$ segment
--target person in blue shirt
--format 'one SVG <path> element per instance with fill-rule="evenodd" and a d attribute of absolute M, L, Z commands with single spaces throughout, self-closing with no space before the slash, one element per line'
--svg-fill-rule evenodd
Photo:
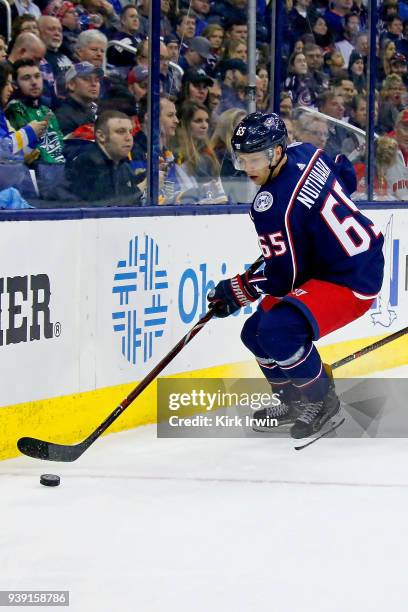
<path fill-rule="evenodd" d="M 220 282 L 208 296 L 210 306 L 218 317 L 228 316 L 242 307 L 263 297 L 257 310 L 245 323 L 241 335 L 243 342 L 255 356 L 265 376 L 281 394 L 281 405 L 267 409 L 268 415 L 282 423 L 291 423 L 291 434 L 295 439 L 311 436 L 337 414 L 340 406 L 331 374 L 324 366 L 313 341 L 348 324 L 367 312 L 381 289 L 384 263 L 382 251 L 383 237 L 371 221 L 360 212 L 349 197 L 356 187 L 355 170 L 345 157 L 339 155 L 334 161 L 322 150 L 308 143 L 293 143 L 287 147 L 287 132 L 283 120 L 276 114 L 252 113 L 240 122 L 233 133 L 232 145 L 235 167 L 244 171 L 259 188 L 250 212 L 264 260 L 264 267 L 255 274 L 246 273 Z"/>

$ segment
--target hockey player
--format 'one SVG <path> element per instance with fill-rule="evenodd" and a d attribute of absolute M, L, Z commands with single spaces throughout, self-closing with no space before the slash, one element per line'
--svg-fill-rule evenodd
<path fill-rule="evenodd" d="M 255 227 L 265 263 L 262 271 L 255 274 L 246 273 L 220 282 L 208 297 L 210 307 L 214 308 L 216 316 L 225 317 L 264 295 L 256 312 L 245 322 L 241 336 L 243 342 L 254 354 L 265 376 L 281 394 L 281 405 L 267 408 L 267 416 L 278 419 L 279 423 L 291 424 L 291 435 L 295 438 L 307 437 L 317 431 L 338 412 L 340 407 L 330 372 L 325 368 L 313 342 L 362 316 L 371 306 L 381 287 L 384 262 L 382 252 L 383 237 L 370 220 L 359 211 L 348 195 L 355 190 L 356 182 L 353 168 L 346 158 L 338 156 L 335 162 L 321 150 L 310 144 L 295 143 L 287 147 L 287 134 L 284 122 L 275 114 L 252 113 L 242 120 L 235 130 L 232 139 L 235 167 L 246 172 L 249 178 L 260 187 L 252 205 L 250 215 Z"/>

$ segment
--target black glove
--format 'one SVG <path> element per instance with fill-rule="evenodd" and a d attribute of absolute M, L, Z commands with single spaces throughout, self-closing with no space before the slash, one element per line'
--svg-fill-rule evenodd
<path fill-rule="evenodd" d="M 215 310 L 215 316 L 221 318 L 229 316 L 241 308 L 257 300 L 259 296 L 258 291 L 250 284 L 248 272 L 241 275 L 237 275 L 230 279 L 220 281 L 215 288 L 209 292 L 207 299 L 209 303 L 209 307 Z"/>

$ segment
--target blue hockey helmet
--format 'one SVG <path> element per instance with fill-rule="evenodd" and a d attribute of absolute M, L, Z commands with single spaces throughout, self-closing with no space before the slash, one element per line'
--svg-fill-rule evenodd
<path fill-rule="evenodd" d="M 273 151 L 276 146 L 281 146 L 284 154 L 287 147 L 288 133 L 284 122 L 276 113 L 271 113 L 265 114 L 260 112 L 256 112 L 246 116 L 237 126 L 234 131 L 231 141 L 232 148 L 234 153 L 233 158 L 234 164 L 237 169 L 241 169 L 238 157 L 240 153 L 244 153 L 265 152 L 270 160 L 273 158 Z"/>

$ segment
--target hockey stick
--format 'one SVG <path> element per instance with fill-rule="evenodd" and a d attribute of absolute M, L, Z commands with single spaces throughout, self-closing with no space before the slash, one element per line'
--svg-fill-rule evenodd
<path fill-rule="evenodd" d="M 354 353 L 347 356 L 331 364 L 331 369 L 336 369 L 343 366 L 352 361 L 393 341 L 403 336 L 408 333 L 408 326 L 400 330 L 393 333 L 359 350 Z"/>
<path fill-rule="evenodd" d="M 193 327 L 147 375 L 100 425 L 84 440 L 80 443 L 72 445 L 57 444 L 29 437 L 23 437 L 18 440 L 17 445 L 20 452 L 30 457 L 40 459 L 52 461 L 72 462 L 79 458 L 93 443 L 126 409 L 196 335 L 208 322 L 214 315 L 214 310 L 210 309 Z M 249 272 L 255 272 L 263 262 L 263 258 L 261 255 L 248 269 Z"/>

